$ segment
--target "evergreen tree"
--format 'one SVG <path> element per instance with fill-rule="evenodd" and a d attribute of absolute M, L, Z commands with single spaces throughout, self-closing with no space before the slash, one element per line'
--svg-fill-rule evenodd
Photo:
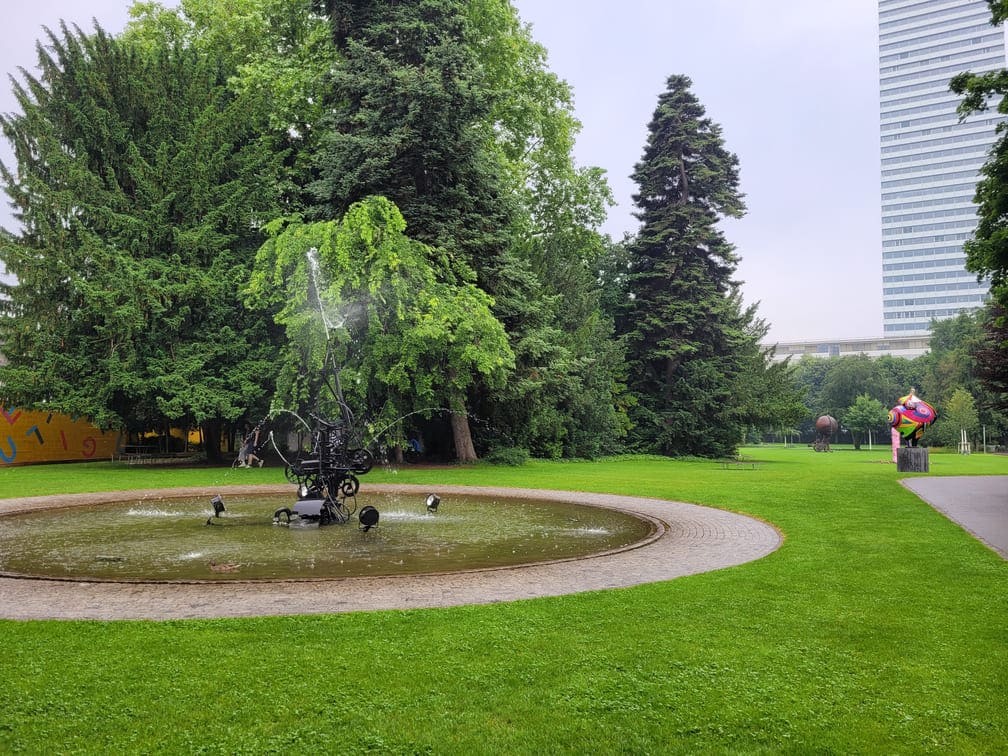
<path fill-rule="evenodd" d="M 690 78 L 674 74 L 668 78 L 666 91 L 660 95 L 642 157 L 632 176 L 639 188 L 634 198 L 642 228 L 629 246 L 630 269 L 627 278 L 627 297 L 621 308 L 619 325 L 628 353 L 629 386 L 639 403 L 633 412 L 633 439 L 638 449 L 666 454 L 723 455 L 732 453 L 742 439 L 744 427 L 731 411 L 744 384 L 738 381 L 745 371 L 743 353 L 752 343 L 751 326 L 752 313 L 741 308 L 733 275 L 737 264 L 735 252 L 716 225 L 723 216 L 740 217 L 745 209 L 738 187 L 738 160 L 723 144 L 720 128 L 705 116 L 704 109 L 690 91 Z"/>
<path fill-rule="evenodd" d="M 1000 438 L 1003 444 L 1008 436 L 1008 313 L 995 304 L 991 304 L 983 320 L 984 339 L 975 353 L 976 363 L 976 373 L 980 383 L 977 395 L 981 421 L 985 425 L 989 438 Z"/>
<path fill-rule="evenodd" d="M 466 6 L 461 0 L 408 0 L 392 3 L 375 0 L 327 0 L 318 4 L 329 14 L 335 46 L 343 59 L 334 68 L 325 101 L 326 116 L 320 123 L 319 147 L 314 163 L 317 179 L 309 186 L 315 200 L 308 217 L 321 220 L 340 218 L 353 203 L 375 194 L 389 198 L 403 214 L 411 237 L 445 252 L 453 274 L 476 283 L 494 298 L 516 260 L 509 253 L 510 206 L 501 188 L 500 163 L 491 145 L 490 96 L 469 40 Z M 457 455 L 461 453 L 468 417 L 452 416 Z M 485 398 L 487 386 L 472 385 L 472 396 Z"/>
<path fill-rule="evenodd" d="M 194 52 L 177 47 L 143 48 L 119 42 L 97 28 L 92 36 L 62 27 L 62 37 L 49 32 L 48 46 L 38 45 L 40 74 L 14 89 L 23 114 L 4 117 L 0 123 L 14 148 L 17 170 L 2 169 L 6 187 L 23 228 L 20 234 L 4 233 L 0 256 L 17 281 L 6 287 L 0 337 L 10 364 L 0 370 L 5 399 L 91 418 L 100 426 L 146 430 L 166 422 L 203 425 L 209 454 L 217 453 L 220 424 L 234 420 L 262 398 L 272 375 L 269 321 L 247 317 L 238 297 L 260 240 L 256 225 L 271 214 L 272 156 L 256 138 L 254 114 L 263 110 L 254 98 L 235 98 L 226 88 L 227 70 Z"/>
<path fill-rule="evenodd" d="M 493 294 L 494 271 L 507 244 L 508 207 L 500 192 L 500 166 L 488 148 L 490 95 L 481 77 L 481 69 L 467 40 L 466 8 L 461 0 L 412 0 L 390 3 L 379 0 L 330 0 L 326 3 L 341 61 L 333 70 L 327 104 L 330 115 L 321 122 L 324 132 L 315 163 L 318 178 L 311 188 L 316 200 L 311 214 L 319 219 L 339 219 L 351 204 L 373 194 L 388 197 L 401 210 L 413 238 L 448 251 L 480 274 L 480 285 Z"/>

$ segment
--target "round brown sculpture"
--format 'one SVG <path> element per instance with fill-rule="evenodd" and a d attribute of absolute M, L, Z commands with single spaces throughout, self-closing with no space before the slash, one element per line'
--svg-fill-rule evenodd
<path fill-rule="evenodd" d="M 817 435 L 814 447 L 816 452 L 830 451 L 830 442 L 833 435 L 838 432 L 839 426 L 838 421 L 833 417 L 829 415 L 823 415 L 818 418 L 815 425 Z"/>

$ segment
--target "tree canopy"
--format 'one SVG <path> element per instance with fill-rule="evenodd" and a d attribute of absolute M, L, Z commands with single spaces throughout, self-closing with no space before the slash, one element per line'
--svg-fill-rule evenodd
<path fill-rule="evenodd" d="M 271 237 L 259 251 L 249 293 L 253 302 L 272 312 L 287 332 L 278 398 L 305 411 L 333 414 L 341 397 L 326 396 L 321 387 L 335 378 L 352 396 L 361 414 L 367 412 L 374 431 L 389 430 L 381 439 L 403 444 L 406 438 L 395 434 L 405 417 L 444 409 L 451 413 L 459 460 L 472 461 L 476 456 L 465 419 L 467 392 L 477 380 L 499 389 L 514 363 L 504 328 L 491 313 L 491 299 L 476 286 L 455 276 L 443 253 L 406 236 L 406 223 L 398 209 L 387 199 L 372 196 L 352 205 L 340 221 L 271 223 Z M 339 376 L 328 376 L 327 353 L 333 356 Z"/>
<path fill-rule="evenodd" d="M 4 287 L 4 315 L 0 327 L 8 364 L 0 372 L 7 399 L 92 418 L 100 427 L 140 427 L 162 420 L 202 424 L 212 436 L 219 423 L 236 419 L 263 396 L 271 376 L 269 322 L 248 316 L 238 294 L 248 277 L 258 237 L 255 225 L 274 213 L 274 155 L 264 148 L 255 116 L 263 106 L 253 95 L 238 97 L 226 87 L 227 72 L 214 61 L 174 45 L 151 50 L 114 39 L 97 27 L 93 35 L 64 27 L 38 47 L 40 74 L 14 86 L 22 114 L 2 117 L 0 124 L 14 148 L 17 171 L 3 167 L 3 177 L 23 231 L 3 234 L 0 256 L 18 283 Z"/>
<path fill-rule="evenodd" d="M 23 229 L 2 233 L 0 257 L 18 281 L 5 286 L 0 332 L 9 364 L 0 370 L 6 400 L 90 417 L 100 425 L 142 430 L 165 424 L 203 424 L 212 453 L 216 429 L 282 407 L 325 411 L 325 354 L 333 355 L 347 378 L 342 385 L 377 430 L 387 426 L 397 444 L 406 438 L 402 418 L 424 419 L 456 457 L 467 460 L 500 446 L 551 458 L 621 452 L 632 424 L 632 448 L 672 454 L 729 454 L 749 426 L 788 426 L 798 414 L 790 369 L 759 344 L 767 327 L 741 299 L 734 250 L 716 226 L 720 217 L 742 213 L 737 161 L 690 92 L 687 77 L 671 77 L 655 115 L 644 156 L 635 171 L 642 233 L 617 245 L 599 232 L 611 195 L 601 169 L 576 165 L 572 152 L 578 128 L 569 87 L 549 70 L 545 52 L 508 0 L 184 0 L 175 8 L 139 1 L 122 36 L 63 29 L 39 46 L 40 75 L 14 84 L 22 112 L 0 120 L 18 163 L 0 173 Z M 320 328 L 316 316 L 347 307 L 342 327 Z M 428 415 L 440 407 L 452 420 L 440 426 Z"/>

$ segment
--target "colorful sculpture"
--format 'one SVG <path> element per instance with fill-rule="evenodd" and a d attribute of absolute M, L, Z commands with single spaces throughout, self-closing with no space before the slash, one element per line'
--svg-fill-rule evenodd
<path fill-rule="evenodd" d="M 926 428 L 936 420 L 936 410 L 932 406 L 915 395 L 915 389 L 911 388 L 910 393 L 898 399 L 898 404 L 889 411 L 888 417 L 891 428 L 891 434 L 893 453 L 893 463 L 897 458 L 897 451 L 904 441 L 907 447 L 916 447 Z"/>

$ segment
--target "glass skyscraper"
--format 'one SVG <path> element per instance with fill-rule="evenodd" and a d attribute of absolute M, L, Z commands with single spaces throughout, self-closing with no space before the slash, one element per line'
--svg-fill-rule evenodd
<path fill-rule="evenodd" d="M 988 285 L 966 270 L 963 243 L 970 238 L 978 220 L 973 200 L 979 171 L 995 138 L 995 125 L 1002 119 L 993 107 L 960 123 L 956 110 L 961 98 L 949 91 L 949 79 L 965 70 L 976 73 L 1006 68 L 1004 29 L 990 25 L 991 13 L 985 0 L 879 0 L 881 190 L 884 336 L 927 335 L 930 322 L 979 308 L 987 298 Z"/>

